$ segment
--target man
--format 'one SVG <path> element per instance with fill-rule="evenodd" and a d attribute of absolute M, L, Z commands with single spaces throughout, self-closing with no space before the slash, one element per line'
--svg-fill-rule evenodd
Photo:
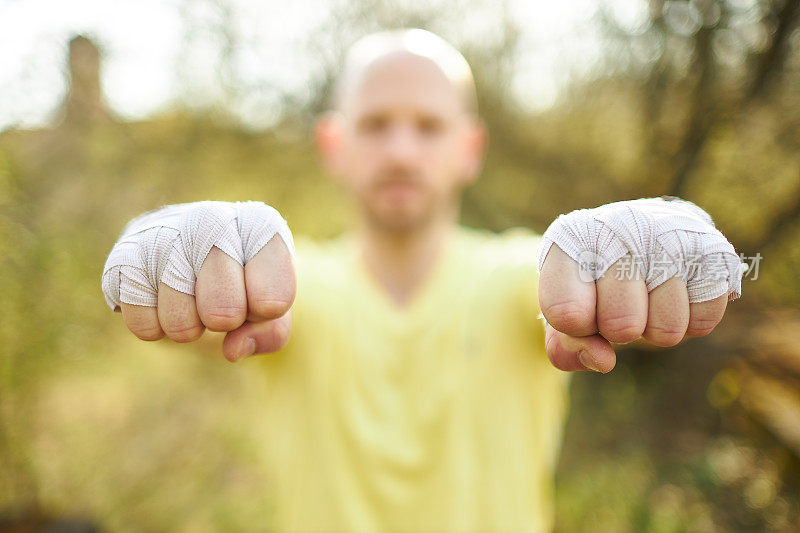
<path fill-rule="evenodd" d="M 370 35 L 352 47 L 336 89 L 334 110 L 319 119 L 314 135 L 326 167 L 355 198 L 360 216 L 356 229 L 328 243 L 298 242 L 296 257 L 289 227 L 274 210 L 257 202 L 171 205 L 133 220 L 112 252 L 104 270 L 103 287 L 110 307 L 120 310 L 129 329 L 142 340 L 196 341 L 205 329 L 227 332 L 222 353 L 232 362 L 256 353 L 272 353 L 257 360 L 270 398 L 258 423 L 268 424 L 271 437 L 263 444 L 269 461 L 274 528 L 281 531 L 544 531 L 552 527 L 552 478 L 565 412 L 569 370 L 611 371 L 616 361 L 611 342 L 631 342 L 642 336 L 659 346 L 672 346 L 686 336 L 707 335 L 721 319 L 728 299 L 738 296 L 741 271 L 734 250 L 698 207 L 676 199 L 624 202 L 560 217 L 542 238 L 521 228 L 498 234 L 458 227 L 459 194 L 479 174 L 487 138 L 478 116 L 471 73 L 462 56 L 442 39 L 418 29 Z M 687 271 L 699 257 L 702 274 Z"/>

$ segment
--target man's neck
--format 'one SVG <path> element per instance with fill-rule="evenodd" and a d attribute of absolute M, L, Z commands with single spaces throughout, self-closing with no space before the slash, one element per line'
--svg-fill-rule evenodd
<path fill-rule="evenodd" d="M 358 240 L 361 258 L 369 272 L 397 305 L 404 306 L 408 304 L 435 267 L 456 225 L 454 218 L 449 217 L 434 221 L 423 229 L 411 232 L 390 232 L 364 224 L 358 232 Z"/>

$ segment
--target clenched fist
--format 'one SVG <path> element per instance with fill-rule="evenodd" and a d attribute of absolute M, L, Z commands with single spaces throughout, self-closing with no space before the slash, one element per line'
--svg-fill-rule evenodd
<path fill-rule="evenodd" d="M 165 207 L 138 217 L 128 224 L 110 254 L 104 268 L 102 283 L 106 300 L 112 309 L 121 310 L 126 326 L 141 340 L 156 340 L 166 336 L 177 342 L 190 342 L 198 339 L 205 329 L 228 332 L 223 343 L 223 354 L 230 362 L 252 354 L 277 351 L 287 342 L 291 327 L 290 309 L 295 296 L 296 284 L 293 261 L 294 249 L 292 236 L 286 223 L 276 210 L 260 202 L 196 202 Z"/>
<path fill-rule="evenodd" d="M 539 263 L 540 269 L 539 297 L 541 310 L 546 321 L 546 350 L 552 363 L 562 370 L 590 370 L 608 372 L 615 366 L 616 358 L 611 342 L 626 343 L 642 337 L 658 346 L 673 346 L 686 337 L 704 336 L 711 332 L 722 319 L 728 300 L 740 296 L 742 271 L 739 258 L 733 247 L 715 227 L 708 214 L 692 203 L 671 197 L 612 203 L 595 209 L 576 211 L 558 218 L 544 234 Z"/>

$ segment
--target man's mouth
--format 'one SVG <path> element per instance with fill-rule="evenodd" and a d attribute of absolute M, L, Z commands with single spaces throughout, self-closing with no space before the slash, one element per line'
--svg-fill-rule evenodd
<path fill-rule="evenodd" d="M 415 196 L 419 193 L 420 185 L 414 181 L 408 180 L 389 180 L 378 185 L 377 190 L 378 194 L 393 202 L 402 202 L 407 201 Z"/>

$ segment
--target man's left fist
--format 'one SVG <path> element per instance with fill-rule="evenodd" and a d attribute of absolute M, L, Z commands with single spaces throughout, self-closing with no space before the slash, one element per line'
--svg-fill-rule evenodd
<path fill-rule="evenodd" d="M 643 337 L 656 346 L 673 346 L 686 337 L 704 336 L 711 332 L 721 320 L 728 300 L 740 297 L 742 272 L 740 260 L 733 247 L 714 226 L 710 216 L 694 204 L 675 198 L 667 197 L 614 203 L 589 210 L 579 210 L 559 217 L 544 234 L 539 260 L 539 303 L 546 322 L 546 350 L 552 363 L 561 370 L 590 370 L 608 372 L 615 366 L 616 357 L 610 342 L 627 343 Z"/>

